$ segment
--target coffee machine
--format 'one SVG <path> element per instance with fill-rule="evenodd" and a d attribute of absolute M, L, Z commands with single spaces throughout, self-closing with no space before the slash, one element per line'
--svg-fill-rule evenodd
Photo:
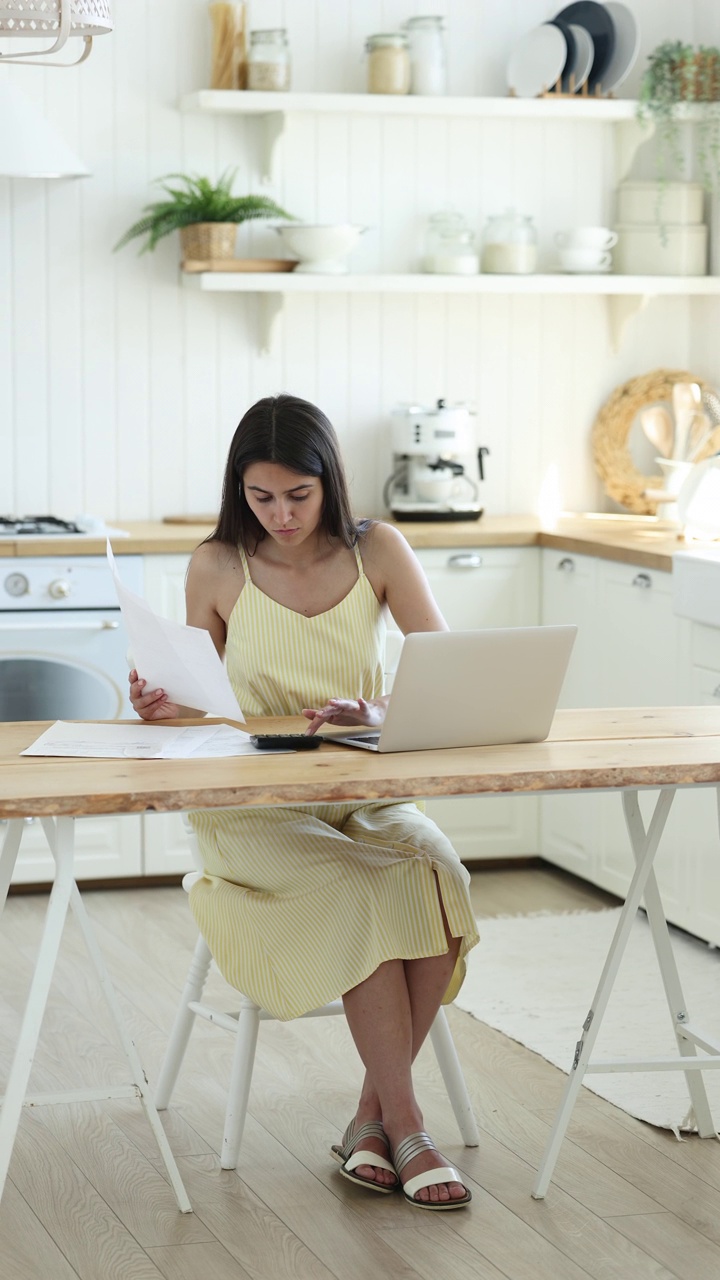
<path fill-rule="evenodd" d="M 479 519 L 483 510 L 480 498 L 480 484 L 484 479 L 483 459 L 490 451 L 477 445 L 473 411 L 465 403 L 449 404 L 440 398 L 433 408 L 410 404 L 397 406 L 392 412 L 392 471 L 384 486 L 383 497 L 386 506 L 396 520 L 457 521 Z"/>

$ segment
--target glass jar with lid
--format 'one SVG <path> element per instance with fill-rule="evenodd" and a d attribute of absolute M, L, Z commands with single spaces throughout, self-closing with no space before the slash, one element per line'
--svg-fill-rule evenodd
<path fill-rule="evenodd" d="M 417 16 L 408 19 L 404 24 L 408 39 L 410 63 L 410 93 L 422 95 L 443 95 L 446 91 L 446 70 L 445 51 L 443 38 L 444 24 L 443 18 L 438 16 Z"/>
<path fill-rule="evenodd" d="M 525 274 L 535 272 L 537 264 L 537 232 L 532 218 L 509 208 L 504 214 L 488 218 L 483 234 L 482 271 L 490 273 Z"/>
<path fill-rule="evenodd" d="M 367 89 L 369 93 L 388 94 L 408 94 L 410 87 L 410 61 L 407 35 L 402 32 L 372 34 L 367 38 L 365 47 L 367 54 Z"/>
<path fill-rule="evenodd" d="M 249 90 L 263 91 L 287 91 L 290 87 L 290 52 L 285 28 L 250 31 L 249 51 L 247 57 L 247 86 Z"/>
<path fill-rule="evenodd" d="M 423 264 L 424 271 L 430 273 L 473 275 L 479 271 L 479 262 L 474 233 L 461 213 L 446 208 L 433 214 L 428 219 L 426 235 L 426 248 Z"/>

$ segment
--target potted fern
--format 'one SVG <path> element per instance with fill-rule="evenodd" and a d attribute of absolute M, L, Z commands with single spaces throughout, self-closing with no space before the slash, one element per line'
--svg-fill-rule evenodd
<path fill-rule="evenodd" d="M 153 250 L 160 239 L 176 230 L 180 230 L 182 263 L 234 259 L 237 224 L 250 220 L 265 219 L 289 219 L 293 217 L 268 197 L 255 195 L 237 196 L 231 192 L 236 171 L 225 171 L 214 185 L 209 178 L 182 174 L 171 174 L 157 180 L 164 193 L 164 198 L 146 205 L 142 216 L 124 234 L 115 246 L 116 251 L 136 237 L 148 236 L 140 252 Z"/>

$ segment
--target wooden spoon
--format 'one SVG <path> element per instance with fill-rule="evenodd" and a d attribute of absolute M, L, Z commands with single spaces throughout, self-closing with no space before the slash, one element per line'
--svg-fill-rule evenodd
<path fill-rule="evenodd" d="M 707 415 L 703 412 L 694 413 L 688 434 L 687 449 L 687 459 L 693 462 L 707 442 L 714 429 Z"/>
<path fill-rule="evenodd" d="M 685 460 L 688 444 L 688 435 L 694 415 L 702 409 L 702 400 L 700 386 L 696 383 L 679 382 L 674 384 L 672 391 L 673 408 L 675 416 L 675 427 L 672 457 L 676 460 Z"/>
<path fill-rule="evenodd" d="M 662 406 L 655 406 L 643 410 L 640 415 L 641 426 L 646 436 L 663 457 L 669 458 L 672 452 L 674 435 L 672 419 L 667 409 Z"/>

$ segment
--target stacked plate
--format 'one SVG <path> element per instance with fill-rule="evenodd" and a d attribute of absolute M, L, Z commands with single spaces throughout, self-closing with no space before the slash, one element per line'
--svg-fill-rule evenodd
<path fill-rule="evenodd" d="M 553 19 L 527 32 L 514 48 L 508 63 L 507 78 L 510 92 L 521 97 L 535 97 L 547 92 L 609 94 L 618 89 L 628 76 L 638 57 L 640 37 L 637 21 L 628 5 L 611 0 L 604 4 L 588 0 L 577 0 L 559 11 Z"/>

